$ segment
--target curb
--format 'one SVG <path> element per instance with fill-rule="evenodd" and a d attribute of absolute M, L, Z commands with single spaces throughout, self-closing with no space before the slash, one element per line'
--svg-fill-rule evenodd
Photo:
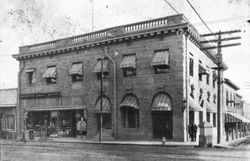
<path fill-rule="evenodd" d="M 36 146 L 50 146 L 51 144 L 55 145 L 55 144 L 59 145 L 73 144 L 92 144 L 109 145 L 116 145 L 133 146 L 150 146 L 167 147 L 194 147 L 198 145 L 188 144 L 176 144 L 172 143 L 166 144 L 158 144 L 142 143 L 118 142 L 96 142 L 92 141 L 78 142 L 74 142 L 66 141 L 68 142 L 60 141 L 33 141 L 29 140 L 24 142 L 25 141 L 17 140 L 4 140 L 0 140 L 0 144 L 5 145 L 19 145 Z"/>

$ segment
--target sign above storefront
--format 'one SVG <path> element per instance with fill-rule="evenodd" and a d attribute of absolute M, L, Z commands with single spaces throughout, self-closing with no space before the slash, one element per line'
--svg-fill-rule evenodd
<path fill-rule="evenodd" d="M 60 92 L 50 92 L 46 93 L 36 93 L 24 94 L 20 94 L 20 98 L 23 99 L 28 99 L 37 98 L 52 97 L 60 97 L 61 96 Z"/>

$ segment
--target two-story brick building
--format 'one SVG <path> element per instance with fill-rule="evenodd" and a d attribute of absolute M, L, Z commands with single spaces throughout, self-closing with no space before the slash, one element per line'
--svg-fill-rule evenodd
<path fill-rule="evenodd" d="M 215 57 L 212 51 L 208 52 L 200 49 L 204 46 L 200 43 L 202 39 L 196 30 L 186 19 L 183 15 L 176 15 L 120 26 L 77 36 L 38 44 L 20 47 L 19 54 L 13 56 L 20 62 L 19 81 L 19 89 L 20 125 L 19 136 L 24 132 L 24 113 L 28 112 L 28 118 L 26 122 L 38 132 L 45 123 L 49 126 L 53 134 L 74 137 L 86 129 L 87 138 L 98 138 L 100 126 L 100 113 L 103 113 L 103 135 L 107 137 L 122 140 L 148 140 L 165 138 L 170 140 L 185 141 L 189 140 L 188 126 L 192 121 L 196 124 L 206 121 L 211 122 L 214 127 L 214 134 L 216 134 L 216 97 L 216 75 L 213 69 L 216 65 Z M 100 95 L 101 71 L 103 75 L 103 96 Z M 102 101 L 102 111 L 100 106 Z"/>

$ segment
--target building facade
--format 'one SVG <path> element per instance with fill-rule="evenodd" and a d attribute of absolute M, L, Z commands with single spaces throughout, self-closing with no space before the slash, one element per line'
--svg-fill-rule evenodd
<path fill-rule="evenodd" d="M 246 136 L 247 130 L 248 132 L 247 125 L 250 121 L 246 118 L 244 116 L 242 97 L 237 92 L 240 88 L 234 83 L 229 79 L 225 78 L 224 77 L 223 90 L 223 120 L 223 138 L 221 138 L 225 141 L 229 141 L 233 140 Z"/>
<path fill-rule="evenodd" d="M 0 89 L 0 115 L 1 123 L 0 125 L 1 139 L 14 139 L 16 138 L 17 130 L 17 105 L 17 90 L 16 88 L 13 88 L 9 89 Z"/>
<path fill-rule="evenodd" d="M 203 39 L 199 35 L 196 30 L 186 19 L 183 15 L 176 15 L 107 29 L 86 34 L 34 45 L 20 47 L 19 54 L 13 56 L 20 62 L 19 81 L 19 91 L 20 125 L 19 136 L 21 136 L 25 129 L 35 129 L 37 136 L 45 124 L 50 130 L 50 135 L 75 137 L 81 134 L 90 139 L 98 139 L 100 127 L 102 127 L 103 135 L 106 139 L 129 140 L 152 140 L 164 137 L 168 140 L 181 141 L 189 141 L 188 126 L 193 122 L 197 125 L 203 122 L 208 122 L 212 124 L 215 139 L 217 131 L 216 124 L 217 84 L 216 73 L 213 69 L 216 65 L 214 53 L 201 50 L 204 46 L 200 43 Z M 101 86 L 101 76 L 104 80 Z M 101 115 L 103 122 L 100 121 Z"/>

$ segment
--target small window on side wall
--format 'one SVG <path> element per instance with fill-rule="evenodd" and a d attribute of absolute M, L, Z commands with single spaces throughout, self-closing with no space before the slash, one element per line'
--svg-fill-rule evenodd
<path fill-rule="evenodd" d="M 28 69 L 26 71 L 27 81 L 28 85 L 34 84 L 36 80 L 35 79 L 35 69 L 33 68 Z"/>
<path fill-rule="evenodd" d="M 152 60 L 151 65 L 152 66 L 154 67 L 155 74 L 168 73 L 168 70 L 170 66 L 169 60 L 170 62 L 169 55 L 170 57 L 169 50 L 167 49 L 164 50 L 159 50 L 155 51 L 154 56 Z"/>
<path fill-rule="evenodd" d="M 190 76 L 193 76 L 194 72 L 194 67 L 193 69 L 194 65 L 194 61 L 193 58 L 190 57 L 189 60 L 189 70 Z"/>

